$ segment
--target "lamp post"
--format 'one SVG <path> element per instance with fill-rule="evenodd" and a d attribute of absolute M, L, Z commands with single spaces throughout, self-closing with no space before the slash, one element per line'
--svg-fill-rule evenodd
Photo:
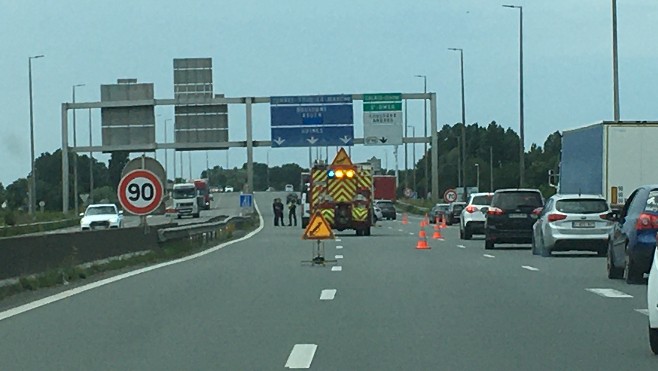
<path fill-rule="evenodd" d="M 617 33 L 617 11 L 616 0 L 612 0 L 612 41 L 613 63 L 613 118 L 616 123 L 620 120 L 619 103 L 619 91 L 618 68 Z"/>
<path fill-rule="evenodd" d="M 519 100 L 520 104 L 519 109 L 520 109 L 519 118 L 520 131 L 519 136 L 520 136 L 519 161 L 519 186 L 523 188 L 524 182 L 525 161 L 524 158 L 524 105 L 523 82 L 523 19 L 522 6 L 512 5 L 503 5 L 503 7 L 517 9 L 519 10 L 519 83 Z"/>
<path fill-rule="evenodd" d="M 404 142 L 405 160 L 405 189 L 409 188 L 408 175 L 408 143 Z M 404 134 L 405 138 L 408 138 L 408 133 L 407 116 L 408 108 L 407 104 L 408 100 L 406 99 L 405 98 L 404 119 L 405 130 Z"/>
<path fill-rule="evenodd" d="M 78 155 L 76 151 L 74 151 L 73 165 L 74 189 L 74 206 L 76 216 L 79 212 L 78 175 L 78 166 L 77 161 Z M 77 140 L 76 117 L 76 109 L 73 109 L 73 147 L 77 149 Z M 76 84 L 72 86 L 72 103 L 75 104 L 76 100 L 76 88 L 79 87 L 85 86 L 85 84 Z"/>
<path fill-rule="evenodd" d="M 29 90 L 29 102 L 30 124 L 30 136 L 31 158 L 31 176 L 29 177 L 28 186 L 29 190 L 28 194 L 29 202 L 29 214 L 33 216 L 36 208 L 36 184 L 35 161 L 34 129 L 33 110 L 32 76 L 32 59 L 42 58 L 45 55 L 38 55 L 36 56 L 32 56 L 28 58 Z"/>
<path fill-rule="evenodd" d="M 266 163 L 267 167 L 266 176 L 267 189 L 265 190 L 269 190 L 270 184 L 270 162 L 269 158 L 270 150 L 272 149 L 268 149 L 266 155 Z"/>
<path fill-rule="evenodd" d="M 415 193 L 416 191 L 416 186 L 417 188 L 416 179 L 416 159 L 415 140 L 412 146 L 413 155 L 413 165 L 412 169 L 413 175 L 413 189 Z M 412 135 L 414 139 L 416 137 L 415 132 L 415 127 L 411 125 L 408 125 L 407 128 L 411 128 L 412 130 Z"/>
<path fill-rule="evenodd" d="M 427 99 L 425 98 L 423 99 L 424 103 L 424 155 L 426 162 L 424 172 L 425 170 L 424 178 L 425 196 L 427 195 L 429 186 L 428 174 L 429 166 L 429 160 L 427 157 L 427 147 L 428 145 L 426 140 L 428 136 L 427 129 Z M 424 89 L 423 91 L 426 95 L 427 91 L 427 75 L 416 75 L 414 77 L 423 78 L 424 84 Z"/>
<path fill-rule="evenodd" d="M 466 173 L 466 131 L 465 127 L 466 123 L 465 110 L 465 95 L 464 72 L 464 65 L 463 48 L 448 48 L 448 50 L 454 51 L 458 51 L 460 54 L 460 64 L 461 86 L 461 119 L 462 123 L 461 132 L 461 165 L 462 173 L 461 177 L 464 181 L 465 185 Z M 465 198 L 466 196 L 466 192 L 463 192 Z"/>
<path fill-rule="evenodd" d="M 89 177 L 90 181 L 89 194 L 89 204 L 92 204 L 94 199 L 93 196 L 94 185 L 93 168 L 93 153 L 91 149 L 92 143 L 92 117 L 91 108 L 88 109 L 89 129 L 89 145 L 90 149 L 89 154 Z"/>
<path fill-rule="evenodd" d="M 478 190 L 479 193 L 480 181 L 480 171 L 479 164 L 477 163 L 475 163 L 476 171 L 476 187 Z"/>
<path fill-rule="evenodd" d="M 170 177 L 169 176 L 168 171 L 168 151 L 165 147 L 164 151 L 165 165 L 165 170 L 166 178 Z M 167 143 L 167 123 L 168 121 L 172 121 L 172 119 L 165 119 L 164 124 L 164 141 L 166 145 Z M 175 165 L 175 160 L 174 163 Z"/>

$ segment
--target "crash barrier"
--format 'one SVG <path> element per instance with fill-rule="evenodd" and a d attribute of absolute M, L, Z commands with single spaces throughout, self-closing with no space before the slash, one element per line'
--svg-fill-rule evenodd
<path fill-rule="evenodd" d="M 252 216 L 232 216 L 221 221 L 211 221 L 204 223 L 200 223 L 188 225 L 164 228 L 158 230 L 158 242 L 163 243 L 185 239 L 201 241 L 212 241 L 224 236 L 224 232 L 230 232 L 243 229 L 248 224 L 252 223 L 254 220 Z"/>
<path fill-rule="evenodd" d="M 400 208 L 410 213 L 420 215 L 425 215 L 428 211 L 429 213 L 430 209 L 424 207 L 418 206 L 398 200 L 396 202 L 397 205 L 401 206 Z"/>
<path fill-rule="evenodd" d="M 32 233 L 36 233 L 50 231 L 79 225 L 79 218 L 73 218 L 69 219 L 65 219 L 53 221 L 35 223 L 15 225 L 16 226 L 4 226 L 0 227 L 0 237 L 8 237 L 22 235 Z"/>

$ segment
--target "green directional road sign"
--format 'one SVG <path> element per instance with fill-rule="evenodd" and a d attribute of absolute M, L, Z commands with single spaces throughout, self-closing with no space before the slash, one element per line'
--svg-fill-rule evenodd
<path fill-rule="evenodd" d="M 402 93 L 378 93 L 376 94 L 363 94 L 363 101 L 364 145 L 398 145 L 402 144 Z"/>

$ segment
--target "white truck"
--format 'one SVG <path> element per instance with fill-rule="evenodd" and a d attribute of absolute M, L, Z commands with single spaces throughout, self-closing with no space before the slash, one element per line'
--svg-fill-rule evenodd
<path fill-rule="evenodd" d="M 172 199 L 173 197 L 173 207 L 175 210 L 178 220 L 184 216 L 191 216 L 197 219 L 200 215 L 200 211 L 198 199 L 199 195 L 198 194 L 197 188 L 194 183 L 182 183 L 173 185 Z"/>
<path fill-rule="evenodd" d="M 654 149 L 658 140 L 658 122 L 634 121 L 607 122 L 603 121 L 581 128 L 563 131 L 562 136 L 562 145 L 559 172 L 558 193 L 602 194 L 614 208 L 619 208 L 637 187 L 648 184 L 658 184 Z"/>

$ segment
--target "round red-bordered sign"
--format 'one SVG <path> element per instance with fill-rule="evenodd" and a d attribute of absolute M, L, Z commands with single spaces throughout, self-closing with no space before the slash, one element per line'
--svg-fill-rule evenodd
<path fill-rule="evenodd" d="M 153 172 L 142 169 L 137 169 L 126 174 L 121 180 L 118 186 L 117 194 L 121 205 L 126 211 L 136 215 L 147 215 L 157 209 L 161 202 L 163 197 L 163 187 L 161 181 Z"/>
<path fill-rule="evenodd" d="M 450 203 L 455 202 L 457 199 L 457 192 L 453 189 L 449 189 L 445 191 L 444 196 L 444 201 Z"/>

